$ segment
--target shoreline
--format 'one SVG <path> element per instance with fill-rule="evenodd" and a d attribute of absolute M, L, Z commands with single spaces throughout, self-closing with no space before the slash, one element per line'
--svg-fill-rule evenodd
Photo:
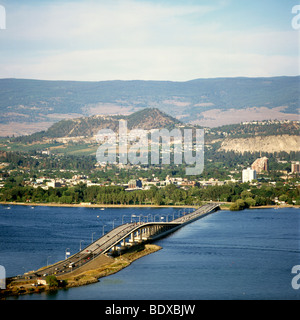
<path fill-rule="evenodd" d="M 76 207 L 97 208 L 141 208 L 145 207 L 156 208 L 166 208 L 170 207 L 181 208 L 195 208 L 199 206 L 189 205 L 153 205 L 149 204 L 137 205 L 132 205 L 110 204 L 85 204 L 87 203 L 79 204 L 69 204 L 49 203 L 45 203 L 23 202 L 5 202 L 1 201 L 0 204 L 5 205 L 12 205 L 35 206 L 39 206 L 60 207 Z"/>
<path fill-rule="evenodd" d="M 89 204 L 85 203 L 79 204 L 70 204 L 48 203 L 22 202 L 6 202 L 0 201 L 0 205 L 9 205 L 32 206 L 30 207 L 38 206 L 59 207 L 92 208 L 196 208 L 200 206 L 196 205 L 156 205 L 146 204 L 137 205 L 105 204 Z M 287 204 L 285 205 L 267 205 L 250 207 L 249 209 L 259 209 L 276 208 L 280 209 L 281 208 L 300 208 L 300 205 L 291 205 Z M 221 202 L 220 205 L 221 210 L 229 210 L 229 206 L 233 203 L 229 202 Z M 205 203 L 209 203 L 208 201 Z"/>
<path fill-rule="evenodd" d="M 154 244 L 147 244 L 143 245 L 136 245 L 120 256 L 113 258 L 106 258 L 112 261 L 100 262 L 90 269 L 84 270 L 78 270 L 65 276 L 58 276 L 57 280 L 66 280 L 67 284 L 62 287 L 49 287 L 49 285 L 44 285 L 34 286 L 37 280 L 27 280 L 15 282 L 11 281 L 7 286 L 5 290 L 0 290 L 0 300 L 4 300 L 8 297 L 10 297 L 36 293 L 36 294 L 45 292 L 46 293 L 56 291 L 62 289 L 68 289 L 95 283 L 99 282 L 99 279 L 112 275 L 131 265 L 135 261 L 143 257 L 163 249 L 159 246 Z"/>

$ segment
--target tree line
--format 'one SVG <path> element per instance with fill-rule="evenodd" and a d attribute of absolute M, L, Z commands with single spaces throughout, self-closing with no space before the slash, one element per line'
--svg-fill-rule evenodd
<path fill-rule="evenodd" d="M 246 208 L 250 206 L 257 206 L 273 204 L 275 199 L 291 204 L 300 204 L 300 192 L 299 188 L 288 185 L 279 184 L 275 186 L 263 185 L 259 188 L 251 186 L 247 183 L 241 184 L 235 184 L 231 183 L 223 186 L 193 187 L 186 190 L 179 188 L 175 185 L 171 184 L 161 188 L 153 186 L 148 190 L 142 190 L 126 191 L 124 187 L 118 186 L 92 186 L 88 187 L 81 182 L 78 186 L 55 188 L 50 187 L 46 190 L 40 187 L 22 186 L 18 185 L 7 187 L 0 189 L 0 201 L 5 202 L 21 202 L 71 204 L 88 203 L 96 204 L 127 205 L 201 205 L 203 201 L 209 201 L 232 202 L 231 210 L 238 210 Z"/>

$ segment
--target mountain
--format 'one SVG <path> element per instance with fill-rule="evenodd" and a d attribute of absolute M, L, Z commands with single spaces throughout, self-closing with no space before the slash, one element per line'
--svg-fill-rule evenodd
<path fill-rule="evenodd" d="M 65 148 L 64 152 L 80 152 L 88 150 L 94 153 L 97 146 L 95 137 L 99 130 L 104 129 L 110 129 L 117 133 L 119 129 L 119 120 L 126 120 L 128 130 L 137 129 L 141 129 L 148 130 L 165 128 L 171 130 L 174 128 L 184 128 L 199 127 L 187 125 L 167 114 L 155 108 L 146 108 L 134 113 L 130 115 L 106 116 L 99 116 L 84 117 L 66 120 L 62 120 L 52 125 L 48 130 L 39 132 L 26 136 L 21 136 L 10 140 L 12 144 L 6 145 L 14 149 L 22 147 L 40 150 L 48 144 L 51 151 L 62 152 L 61 148 Z M 247 122 L 239 124 L 228 125 L 215 128 L 205 128 L 205 143 L 210 150 L 241 153 L 248 152 L 267 152 L 271 153 L 283 151 L 290 153 L 299 151 L 300 139 L 299 135 L 300 125 L 299 121 L 287 121 L 273 121 Z M 74 150 L 74 141 L 79 149 Z M 12 146 L 16 143 L 15 147 Z"/>
<path fill-rule="evenodd" d="M 97 115 L 128 115 L 146 108 L 156 108 L 171 115 L 182 122 L 212 127 L 252 120 L 282 119 L 293 120 L 298 119 L 299 99 L 300 91 L 299 86 L 300 76 L 294 77 L 246 78 L 231 78 L 199 79 L 183 82 L 159 81 L 111 81 L 89 82 L 63 81 L 52 81 L 17 79 L 0 79 L 0 136 L 14 135 L 23 135 L 47 129 L 57 121 Z"/>
<path fill-rule="evenodd" d="M 167 114 L 155 108 L 146 108 L 134 113 L 130 115 L 108 116 L 96 116 L 77 118 L 76 119 L 62 120 L 52 125 L 49 129 L 26 136 L 17 137 L 13 140 L 20 142 L 28 142 L 41 141 L 46 139 L 61 138 L 76 138 L 77 141 L 79 137 L 90 138 L 95 136 L 100 129 L 110 129 L 116 132 L 119 130 L 119 120 L 127 120 L 127 127 L 129 130 L 136 129 L 143 129 L 147 130 L 165 128 L 170 130 L 179 126 L 183 126 L 183 123 Z"/>

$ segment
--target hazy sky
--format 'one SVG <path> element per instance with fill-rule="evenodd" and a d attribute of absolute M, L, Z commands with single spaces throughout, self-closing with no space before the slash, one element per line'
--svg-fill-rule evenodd
<path fill-rule="evenodd" d="M 6 9 L 6 30 L 0 30 L 0 78 L 22 78 L 60 80 L 134 80 L 164 80 L 183 81 L 200 78 L 248 76 L 253 77 L 268 76 L 299 75 L 299 42 L 300 31 L 292 29 L 292 7 L 300 3 L 296 0 L 113 0 L 27 0 L 0 0 L 0 4 Z"/>

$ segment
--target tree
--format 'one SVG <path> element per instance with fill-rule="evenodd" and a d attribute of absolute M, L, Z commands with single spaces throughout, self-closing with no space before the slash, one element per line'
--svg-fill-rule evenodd
<path fill-rule="evenodd" d="M 249 197 L 245 199 L 245 201 L 249 207 L 251 206 L 255 206 L 256 204 L 256 203 L 255 199 L 254 199 L 250 197 Z"/>
<path fill-rule="evenodd" d="M 141 206 L 142 203 L 145 199 L 145 193 L 141 191 L 137 193 L 139 194 L 138 195 L 137 194 L 139 203 Z"/>
<path fill-rule="evenodd" d="M 236 211 L 243 210 L 249 207 L 248 203 L 241 199 L 238 199 L 237 201 L 230 206 L 230 210 L 232 211 Z"/>
<path fill-rule="evenodd" d="M 279 196 L 279 201 L 287 202 L 286 201 L 288 200 L 288 196 L 285 194 Z"/>
<path fill-rule="evenodd" d="M 252 198 L 253 196 L 253 194 L 249 191 L 245 190 L 241 192 L 241 198 L 245 200 L 247 198 Z"/>
<path fill-rule="evenodd" d="M 154 202 L 156 205 L 160 205 L 163 204 L 163 199 L 160 193 L 158 192 L 157 192 L 154 197 Z"/>
<path fill-rule="evenodd" d="M 48 275 L 46 278 L 46 282 L 49 286 L 50 287 L 58 287 L 58 282 L 57 278 L 53 275 Z"/>

